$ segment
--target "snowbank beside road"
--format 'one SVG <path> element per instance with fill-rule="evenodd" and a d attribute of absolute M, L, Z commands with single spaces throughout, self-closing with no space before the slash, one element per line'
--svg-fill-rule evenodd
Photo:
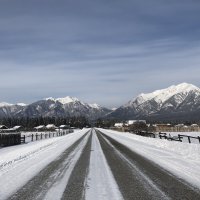
<path fill-rule="evenodd" d="M 135 152 L 151 160 L 170 172 L 179 177 L 187 181 L 200 189 L 200 144 L 191 144 L 172 141 L 163 140 L 156 138 L 157 139 L 152 138 L 148 138 L 128 133 L 123 133 L 115 131 L 108 130 L 102 129 L 98 129 L 102 132 L 111 137 L 122 144 L 123 144 Z"/>
<path fill-rule="evenodd" d="M 80 138 L 90 129 L 84 129 L 84 130 L 66 135 L 66 136 L 51 138 L 30 143 L 22 145 L 14 146 L 0 149 L 0 186 L 1 184 L 0 191 L 0 199 L 6 199 L 9 195 L 13 193 L 23 186 L 23 185 L 40 171 L 51 162 L 56 159 L 59 155 Z"/>

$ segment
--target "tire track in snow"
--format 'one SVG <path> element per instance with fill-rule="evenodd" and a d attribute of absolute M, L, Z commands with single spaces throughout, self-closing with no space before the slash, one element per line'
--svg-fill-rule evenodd
<path fill-rule="evenodd" d="M 64 151 L 56 160 L 51 163 L 37 175 L 32 179 L 23 187 L 17 192 L 12 196 L 8 199 L 13 200 L 19 200 L 23 199 L 30 200 L 37 200 L 50 199 L 54 200 L 59 199 L 61 198 L 64 191 L 72 170 L 79 158 L 87 142 L 89 137 L 88 133 L 87 133 L 78 140 L 71 146 Z M 55 191 L 54 195 L 52 195 L 52 191 Z"/>
<path fill-rule="evenodd" d="M 114 176 L 116 180 L 123 195 L 124 199 L 170 199 L 200 199 L 200 195 L 198 191 L 188 185 L 181 180 L 162 169 L 157 165 L 149 161 L 145 158 L 132 151 L 123 145 L 108 136 L 105 135 L 98 131 L 98 137 L 107 160 L 112 170 Z"/>
<path fill-rule="evenodd" d="M 92 133 L 92 147 L 90 160 L 89 173 L 87 178 L 86 181 L 87 189 L 86 187 L 85 199 L 88 200 L 112 200 L 110 199 L 118 200 L 122 200 L 123 198 L 120 192 L 117 184 L 113 176 L 110 168 L 107 163 L 106 159 L 104 155 L 100 144 L 95 131 L 93 128 Z"/>
<path fill-rule="evenodd" d="M 69 180 L 62 197 L 61 199 L 64 200 L 81 200 L 85 198 L 86 180 L 87 174 L 88 174 L 90 158 L 92 134 L 91 136 L 91 133 L 88 141 L 83 150 L 81 155 L 74 168 L 70 176 Z"/>

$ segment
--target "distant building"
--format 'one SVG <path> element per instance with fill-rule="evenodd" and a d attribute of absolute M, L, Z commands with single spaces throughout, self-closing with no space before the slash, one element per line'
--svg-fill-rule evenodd
<path fill-rule="evenodd" d="M 21 126 L 15 126 L 11 129 L 14 131 L 20 131 L 24 128 Z"/>
<path fill-rule="evenodd" d="M 61 125 L 60 124 L 59 129 L 70 129 L 70 125 Z"/>
<path fill-rule="evenodd" d="M 115 122 L 114 127 L 120 128 L 124 126 L 124 123 L 116 123 Z"/>
<path fill-rule="evenodd" d="M 146 125 L 146 120 L 128 120 L 126 123 L 127 126 L 129 126 L 139 122 L 145 123 Z"/>
<path fill-rule="evenodd" d="M 46 129 L 50 130 L 54 130 L 58 128 L 59 127 L 57 127 L 53 124 L 48 124 L 46 127 Z"/>
<path fill-rule="evenodd" d="M 154 127 L 156 132 L 166 132 L 164 131 L 168 132 L 172 132 L 173 130 L 173 126 L 170 124 L 154 124 L 153 127 Z"/>
<path fill-rule="evenodd" d="M 0 125 L 0 130 L 7 129 L 8 129 L 8 127 L 4 125 Z"/>
<path fill-rule="evenodd" d="M 36 129 L 38 131 L 42 131 L 46 129 L 46 126 L 45 125 L 41 125 L 33 128 Z"/>

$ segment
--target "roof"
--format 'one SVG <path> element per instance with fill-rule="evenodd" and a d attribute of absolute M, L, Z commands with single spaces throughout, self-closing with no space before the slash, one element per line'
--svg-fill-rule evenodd
<path fill-rule="evenodd" d="M 23 127 L 21 126 L 15 126 L 11 129 L 16 130 L 17 130 Z"/>
<path fill-rule="evenodd" d="M 33 128 L 37 129 L 42 129 L 47 128 L 43 125 L 41 125 Z"/>
<path fill-rule="evenodd" d="M 65 128 L 70 127 L 70 125 L 60 125 L 59 128 Z"/>
<path fill-rule="evenodd" d="M 122 127 L 123 125 L 123 123 L 115 123 L 114 126 L 117 127 Z"/>
<path fill-rule="evenodd" d="M 128 125 L 131 125 L 135 123 L 140 122 L 146 123 L 146 120 L 129 120 L 127 121 Z"/>
<path fill-rule="evenodd" d="M 49 124 L 45 127 L 48 129 L 53 129 L 58 128 L 53 124 Z"/>
<path fill-rule="evenodd" d="M 191 127 L 199 127 L 199 125 L 197 124 L 192 124 Z"/>
<path fill-rule="evenodd" d="M 8 129 L 8 127 L 4 125 L 0 125 L 0 129 Z"/>

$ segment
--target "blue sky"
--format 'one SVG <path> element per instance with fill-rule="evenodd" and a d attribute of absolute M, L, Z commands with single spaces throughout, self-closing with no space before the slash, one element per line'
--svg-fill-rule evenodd
<path fill-rule="evenodd" d="M 62 0 L 0 0 L 0 100 L 13 103 L 20 102 L 30 103 L 36 100 L 51 96 L 56 97 L 73 96 L 90 103 L 95 102 L 111 108 L 125 103 L 132 98 L 142 92 L 149 92 L 183 82 L 187 82 L 200 86 L 200 0 L 153 0 L 149 1 L 145 0 Z"/>

